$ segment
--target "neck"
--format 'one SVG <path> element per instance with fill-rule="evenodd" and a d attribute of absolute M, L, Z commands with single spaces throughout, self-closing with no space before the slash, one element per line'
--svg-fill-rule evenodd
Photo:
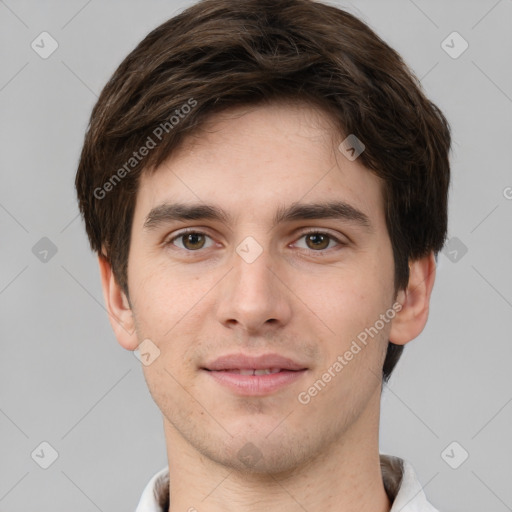
<path fill-rule="evenodd" d="M 376 404 L 371 404 L 362 416 L 321 452 L 314 454 L 303 464 L 284 471 L 270 473 L 241 471 L 215 461 L 198 451 L 164 418 L 164 424 L 169 464 L 170 488 L 170 512 L 185 511 L 196 512 L 253 512 L 264 510 L 268 512 L 295 512 L 299 509 L 352 512 L 389 512 L 391 505 L 383 485 L 378 446 L 378 433 L 380 396 L 379 392 Z"/>

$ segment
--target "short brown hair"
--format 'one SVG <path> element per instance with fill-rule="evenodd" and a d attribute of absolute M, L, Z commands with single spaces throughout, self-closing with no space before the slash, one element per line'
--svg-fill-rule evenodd
<path fill-rule="evenodd" d="M 92 112 L 81 155 L 76 178 L 78 201 L 92 249 L 108 258 L 118 283 L 128 296 L 127 268 L 133 212 L 140 174 L 154 169 L 163 162 L 185 137 L 199 128 L 209 116 L 226 108 L 269 100 L 294 99 L 312 102 L 325 110 L 345 135 L 354 134 L 366 145 L 360 161 L 384 181 L 385 217 L 394 255 L 396 292 L 408 285 L 410 261 L 440 251 L 444 244 L 447 230 L 447 207 L 449 180 L 450 128 L 442 112 L 424 95 L 419 81 L 407 67 L 399 55 L 362 22 L 352 15 L 335 7 L 307 0 L 203 0 L 153 30 L 122 62 L 104 88 Z M 404 348 L 389 342 L 383 370 L 384 380 L 388 379 Z"/>

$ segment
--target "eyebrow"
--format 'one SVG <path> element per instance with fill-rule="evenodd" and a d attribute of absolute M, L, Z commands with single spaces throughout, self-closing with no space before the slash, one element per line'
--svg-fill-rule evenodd
<path fill-rule="evenodd" d="M 273 217 L 273 228 L 281 223 L 302 220 L 327 219 L 337 219 L 347 221 L 358 225 L 372 233 L 373 228 L 368 216 L 358 209 L 343 201 L 331 201 L 320 203 L 294 203 L 289 206 L 280 206 Z M 163 203 L 153 208 L 146 217 L 143 227 L 144 230 L 153 230 L 164 224 L 174 221 L 201 220 L 209 220 L 222 222 L 228 225 L 232 224 L 232 217 L 224 210 L 214 205 L 202 204 L 170 203 Z"/>

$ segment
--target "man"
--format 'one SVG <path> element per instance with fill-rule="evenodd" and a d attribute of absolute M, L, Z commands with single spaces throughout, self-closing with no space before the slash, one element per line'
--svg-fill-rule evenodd
<path fill-rule="evenodd" d="M 398 458 L 379 454 L 378 433 L 382 381 L 388 379 L 406 343 L 415 338 L 425 326 L 435 274 L 435 257 L 446 237 L 450 134 L 445 116 L 425 96 L 398 54 L 355 17 L 331 6 L 305 0 L 206 0 L 193 6 L 151 32 L 122 63 L 104 89 L 92 113 L 76 179 L 79 202 L 93 250 L 97 250 L 106 305 L 118 342 L 129 351 L 139 349 L 148 387 L 163 416 L 169 465 L 150 479 L 136 511 L 297 511 L 392 512 L 432 511 L 411 466 Z"/>

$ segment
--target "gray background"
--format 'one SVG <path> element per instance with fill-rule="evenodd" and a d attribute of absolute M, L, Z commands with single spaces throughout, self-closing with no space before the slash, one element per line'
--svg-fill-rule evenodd
<path fill-rule="evenodd" d="M 167 464 L 161 417 L 147 390 L 139 360 L 117 344 L 105 313 L 95 257 L 91 254 L 78 213 L 73 187 L 74 175 L 88 118 L 101 89 L 124 56 L 152 29 L 190 3 L 183 1 L 43 1 L 0 0 L 0 107 L 1 111 L 0 266 L 0 511 L 133 511 L 148 478 Z M 430 500 L 443 511 L 512 511 L 511 373 L 512 253 L 512 163 L 512 0 L 452 1 L 401 0 L 385 1 L 357 0 L 339 5 L 362 18 L 401 54 L 421 80 L 427 95 L 443 110 L 453 127 L 452 182 L 448 249 L 440 257 L 429 322 L 421 336 L 410 344 L 383 395 L 381 450 L 411 460 Z M 60 45 L 52 55 L 43 60 L 30 46 L 46 30 Z M 452 59 L 441 43 L 455 30 L 470 44 L 464 54 Z M 39 466 L 52 459 L 45 440 L 59 455 L 47 470 Z M 448 41 L 452 53 L 462 48 L 460 40 Z M 51 252 L 46 236 L 58 250 Z M 465 449 L 470 457 L 456 469 L 463 459 Z"/>

